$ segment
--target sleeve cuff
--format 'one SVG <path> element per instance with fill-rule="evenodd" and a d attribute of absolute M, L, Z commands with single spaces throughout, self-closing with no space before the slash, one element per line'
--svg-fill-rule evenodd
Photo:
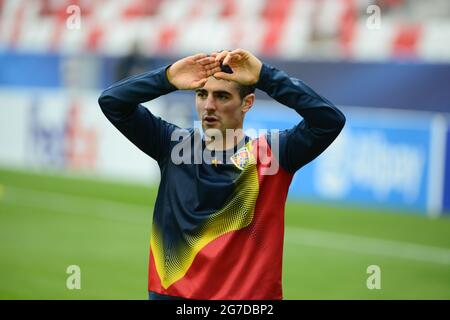
<path fill-rule="evenodd" d="M 262 66 L 258 82 L 255 84 L 256 88 L 261 90 L 263 91 L 267 91 L 271 83 L 270 78 L 271 80 L 271 75 L 276 69 L 273 67 L 263 62 Z"/>
<path fill-rule="evenodd" d="M 167 75 L 167 70 L 171 65 L 172 64 L 165 66 L 160 68 L 158 71 L 160 78 L 161 83 L 166 92 L 167 93 L 178 90 L 173 84 L 169 82 Z"/>

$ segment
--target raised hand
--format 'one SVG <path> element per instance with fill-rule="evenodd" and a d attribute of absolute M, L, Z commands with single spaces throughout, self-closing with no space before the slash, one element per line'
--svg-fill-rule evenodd
<path fill-rule="evenodd" d="M 231 52 L 227 51 L 223 51 L 219 53 L 214 53 L 210 55 L 214 57 L 217 62 L 222 62 L 223 65 L 228 65 L 232 69 L 233 73 L 227 73 L 220 71 L 213 74 L 214 77 L 220 79 L 235 81 L 243 85 L 254 85 L 259 79 L 260 74 L 262 66 L 262 62 L 252 54 L 248 51 L 241 49 L 237 49 Z"/>
<path fill-rule="evenodd" d="M 173 84 L 177 89 L 184 90 L 190 90 L 203 87 L 207 81 L 208 77 L 219 71 L 220 71 L 220 62 L 215 60 L 215 57 L 209 56 L 203 53 L 200 53 L 195 55 L 186 57 L 177 61 L 167 69 L 167 75 L 169 82 Z"/>

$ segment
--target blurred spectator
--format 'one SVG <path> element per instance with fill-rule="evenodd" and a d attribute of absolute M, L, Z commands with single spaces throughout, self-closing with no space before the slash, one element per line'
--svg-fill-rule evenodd
<path fill-rule="evenodd" d="M 119 60 L 117 65 L 116 74 L 116 80 L 118 80 L 134 75 L 141 73 L 145 71 L 147 67 L 147 62 L 146 58 L 142 53 L 138 42 L 135 42 L 132 47 L 129 53 Z"/>

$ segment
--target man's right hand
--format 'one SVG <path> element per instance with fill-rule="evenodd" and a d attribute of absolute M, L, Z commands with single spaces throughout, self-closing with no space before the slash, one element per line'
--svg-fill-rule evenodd
<path fill-rule="evenodd" d="M 170 83 L 180 90 L 193 90 L 204 86 L 207 81 L 208 77 L 220 71 L 220 61 L 215 61 L 215 57 L 210 57 L 203 53 L 200 53 L 195 55 L 186 57 L 177 61 L 167 69 L 166 74 Z"/>
<path fill-rule="evenodd" d="M 219 53 L 213 53 L 212 56 L 215 57 L 216 61 L 222 61 L 224 65 L 230 66 L 232 73 L 228 73 L 220 71 L 213 75 L 215 78 L 232 81 L 235 81 L 243 85 L 254 85 L 258 82 L 260 75 L 263 63 L 255 56 L 247 50 L 237 49 L 231 52 L 227 51 L 223 51 Z"/>

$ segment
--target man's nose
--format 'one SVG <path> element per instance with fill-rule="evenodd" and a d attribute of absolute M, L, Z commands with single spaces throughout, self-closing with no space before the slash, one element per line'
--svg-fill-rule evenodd
<path fill-rule="evenodd" d="M 205 110 L 208 111 L 212 111 L 216 109 L 214 102 L 214 100 L 210 97 L 208 97 L 205 104 Z"/>

